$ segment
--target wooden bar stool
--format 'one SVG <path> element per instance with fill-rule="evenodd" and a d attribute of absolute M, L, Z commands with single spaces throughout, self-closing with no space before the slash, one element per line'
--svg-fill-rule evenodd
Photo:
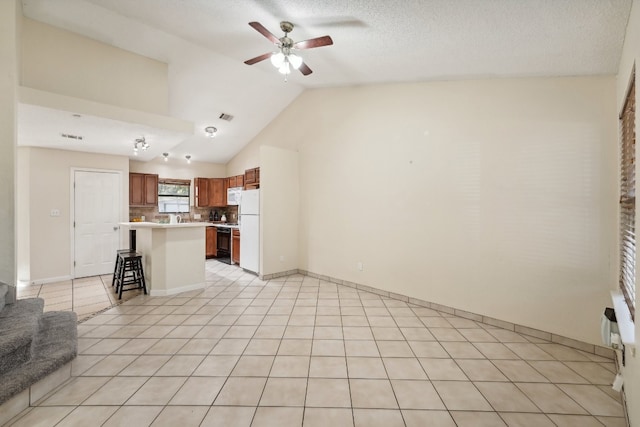
<path fill-rule="evenodd" d="M 120 270 L 120 263 L 121 259 L 119 255 L 132 252 L 136 252 L 136 230 L 129 230 L 129 248 L 125 249 L 117 250 L 116 260 L 114 264 L 114 272 L 112 280 L 112 287 L 115 285 L 117 274 Z"/>
<path fill-rule="evenodd" d="M 146 285 L 144 275 L 142 259 L 142 254 L 137 252 L 125 251 L 122 253 L 118 253 L 118 259 L 117 263 L 118 267 L 116 274 L 114 275 L 115 287 L 115 292 L 118 293 L 120 300 L 122 297 L 122 292 L 125 291 L 137 289 L 143 289 L 144 294 L 147 295 Z"/>
<path fill-rule="evenodd" d="M 117 250 L 116 259 L 114 265 L 114 271 L 112 281 L 112 287 L 116 286 L 115 285 L 117 276 L 120 270 L 120 265 L 121 259 L 120 255 L 123 254 L 135 252 L 135 250 L 127 249 L 120 249 L 122 250 Z"/>

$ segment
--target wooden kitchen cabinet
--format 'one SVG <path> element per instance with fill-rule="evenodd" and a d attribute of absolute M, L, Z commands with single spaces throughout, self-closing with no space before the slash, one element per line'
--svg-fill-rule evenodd
<path fill-rule="evenodd" d="M 195 192 L 195 207 L 226 207 L 227 201 L 227 178 L 195 178 L 194 182 Z"/>
<path fill-rule="evenodd" d="M 232 263 L 237 264 L 239 264 L 240 260 L 240 231 L 236 229 L 232 229 L 232 250 L 231 259 Z"/>
<path fill-rule="evenodd" d="M 158 190 L 159 176 L 155 174 L 144 174 L 145 188 L 145 204 L 148 206 L 158 206 Z"/>
<path fill-rule="evenodd" d="M 233 188 L 237 186 L 237 176 L 227 177 L 227 187 L 229 188 Z"/>
<path fill-rule="evenodd" d="M 206 227 L 206 258 L 211 258 L 217 256 L 217 227 Z"/>
<path fill-rule="evenodd" d="M 209 178 L 194 178 L 194 188 L 195 194 L 194 203 L 196 207 L 209 207 Z"/>
<path fill-rule="evenodd" d="M 229 188 L 242 187 L 244 186 L 244 175 L 239 175 L 235 176 L 232 176 L 227 178 L 227 187 Z"/>
<path fill-rule="evenodd" d="M 244 179 L 244 185 L 245 189 L 252 189 L 259 188 L 260 178 L 260 167 L 256 168 L 245 170 Z"/>
<path fill-rule="evenodd" d="M 209 178 L 208 198 L 209 206 L 212 207 L 226 207 L 227 203 L 227 187 L 225 178 Z"/>
<path fill-rule="evenodd" d="M 157 206 L 158 200 L 158 174 L 129 173 L 129 200 L 130 206 Z"/>

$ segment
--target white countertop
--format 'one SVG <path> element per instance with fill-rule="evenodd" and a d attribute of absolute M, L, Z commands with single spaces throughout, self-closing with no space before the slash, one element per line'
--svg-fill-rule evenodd
<path fill-rule="evenodd" d="M 184 228 L 205 227 L 211 224 L 204 222 L 195 222 L 172 224 L 165 223 L 143 222 L 120 222 L 119 225 L 132 228 Z"/>

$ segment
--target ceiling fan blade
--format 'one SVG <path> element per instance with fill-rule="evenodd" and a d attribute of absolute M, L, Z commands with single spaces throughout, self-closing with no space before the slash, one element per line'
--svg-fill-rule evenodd
<path fill-rule="evenodd" d="M 293 48 L 300 49 L 307 49 L 320 47 L 334 44 L 330 36 L 324 36 L 316 38 L 298 42 L 293 44 Z"/>
<path fill-rule="evenodd" d="M 244 63 L 248 65 L 252 65 L 259 62 L 264 60 L 270 58 L 272 54 L 273 53 L 269 52 L 264 54 L 248 60 L 244 61 Z"/>
<path fill-rule="evenodd" d="M 258 22 L 250 22 L 249 25 L 268 39 L 273 43 L 275 44 L 279 44 L 280 40 L 268 30 L 261 24 Z"/>
<path fill-rule="evenodd" d="M 311 74 L 313 71 L 303 62 L 298 69 L 304 76 Z"/>

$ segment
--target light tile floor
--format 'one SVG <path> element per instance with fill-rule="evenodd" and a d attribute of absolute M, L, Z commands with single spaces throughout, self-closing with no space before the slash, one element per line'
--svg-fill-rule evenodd
<path fill-rule="evenodd" d="M 548 342 L 358 290 L 298 275 L 265 282 L 233 266 L 207 261 L 207 288 L 170 297 L 137 296 L 79 324 L 79 355 L 72 365 L 73 378 L 13 421 L 13 426 L 226 426 L 385 426 L 474 426 L 610 426 L 625 426 L 619 394 L 609 387 L 616 368 L 611 360 Z"/>
<path fill-rule="evenodd" d="M 122 300 L 119 300 L 111 285 L 113 275 L 103 275 L 40 285 L 33 284 L 17 287 L 17 295 L 18 299 L 34 297 L 44 298 L 45 304 L 44 311 L 73 311 L 77 313 L 79 320 L 83 320 L 101 311 L 144 293 L 140 290 L 131 290 L 123 292 Z"/>

